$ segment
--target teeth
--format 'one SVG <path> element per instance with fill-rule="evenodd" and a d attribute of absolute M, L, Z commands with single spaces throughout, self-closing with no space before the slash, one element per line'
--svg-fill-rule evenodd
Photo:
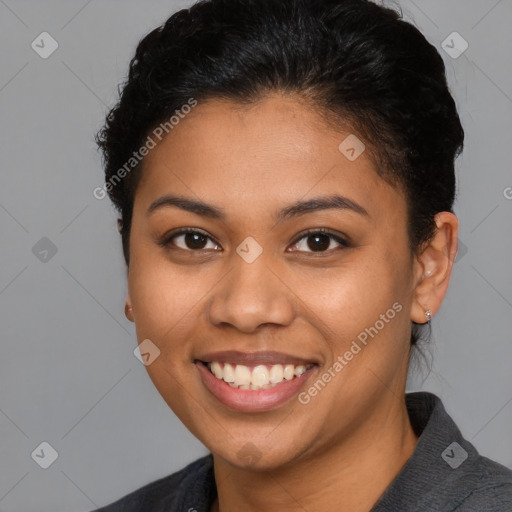
<path fill-rule="evenodd" d="M 253 369 L 251 379 L 251 385 L 260 387 L 264 385 L 269 384 L 269 372 L 266 366 L 262 365 L 258 365 Z"/>
<path fill-rule="evenodd" d="M 279 383 L 283 380 L 284 373 L 283 366 L 279 364 L 277 365 L 273 365 L 269 373 L 269 379 L 270 383 L 274 384 Z"/>
<path fill-rule="evenodd" d="M 287 380 L 292 380 L 294 377 L 294 373 L 295 369 L 294 365 L 286 365 L 284 368 L 284 378 Z"/>
<path fill-rule="evenodd" d="M 300 365 L 296 367 L 294 372 L 295 376 L 299 377 L 301 375 L 306 371 L 306 369 L 304 365 Z"/>
<path fill-rule="evenodd" d="M 235 381 L 235 372 L 231 364 L 225 364 L 223 370 L 223 380 L 228 383 L 234 383 Z"/>
<path fill-rule="evenodd" d="M 225 381 L 232 387 L 247 390 L 253 390 L 268 389 L 284 381 L 289 381 L 300 376 L 305 373 L 310 366 L 301 365 L 295 366 L 291 364 L 285 365 L 278 364 L 274 365 L 258 365 L 253 368 L 243 365 L 232 365 L 228 363 L 223 364 L 215 361 L 208 364 L 209 369 L 216 377 Z"/>
<path fill-rule="evenodd" d="M 237 365 L 235 369 L 235 381 L 238 386 L 247 386 L 251 384 L 251 373 L 248 367 L 241 365 Z"/>
<path fill-rule="evenodd" d="M 223 371 L 221 365 L 217 362 L 212 362 L 210 368 L 213 374 L 214 373 L 217 378 L 222 379 L 223 375 Z"/>

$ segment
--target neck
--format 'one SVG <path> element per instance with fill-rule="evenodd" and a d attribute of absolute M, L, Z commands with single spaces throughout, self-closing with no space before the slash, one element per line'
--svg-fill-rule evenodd
<path fill-rule="evenodd" d="M 390 484 L 413 453 L 417 440 L 410 424 L 405 402 L 393 398 L 394 402 L 385 404 L 374 419 L 345 439 L 337 439 L 322 451 L 316 451 L 313 457 L 304 455 L 293 463 L 267 471 L 256 471 L 237 468 L 214 454 L 214 469 L 218 498 L 212 508 L 212 512 L 231 512 L 239 510 L 250 512 L 265 510 L 278 510 L 282 512 L 294 512 L 301 509 L 310 510 L 330 510 L 336 503 L 336 509 L 354 512 L 368 512 Z"/>

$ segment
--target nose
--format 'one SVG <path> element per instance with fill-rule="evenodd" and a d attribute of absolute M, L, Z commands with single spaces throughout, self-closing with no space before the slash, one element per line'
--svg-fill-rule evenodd
<path fill-rule="evenodd" d="M 250 264 L 237 255 L 233 254 L 230 271 L 214 290 L 214 294 L 209 302 L 208 311 L 209 321 L 215 326 L 230 325 L 243 333 L 252 333 L 264 324 L 272 324 L 282 326 L 290 325 L 293 320 L 295 312 L 291 298 L 293 294 L 285 281 L 278 271 L 272 269 L 269 260 L 262 255 Z"/>

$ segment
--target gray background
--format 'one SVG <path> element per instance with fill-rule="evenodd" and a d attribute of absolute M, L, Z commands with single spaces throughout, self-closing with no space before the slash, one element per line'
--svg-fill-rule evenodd
<path fill-rule="evenodd" d="M 102 184 L 101 161 L 92 138 L 117 96 L 117 85 L 123 78 L 138 40 L 174 12 L 191 2 L 106 0 L 46 1 L 0 0 L 0 322 L 2 335 L 0 365 L 0 510 L 7 512 L 83 512 L 109 502 L 150 481 L 174 471 L 207 452 L 203 446 L 185 430 L 155 390 L 143 366 L 133 355 L 136 339 L 133 325 L 124 318 L 123 308 L 126 288 L 125 269 L 115 223 L 116 215 L 108 200 L 95 200 L 91 191 Z M 512 468 L 512 387 L 511 370 L 512 287 L 511 252 L 512 181 L 509 156 L 512 119 L 512 51 L 512 0 L 400 1 L 407 19 L 412 20 L 442 53 L 466 133 L 466 148 L 457 165 L 459 195 L 455 207 L 461 223 L 461 247 L 446 302 L 434 321 L 430 350 L 434 370 L 412 369 L 409 390 L 425 389 L 439 394 L 463 433 L 484 454 Z M 53 445 L 59 457 L 48 469 L 39 468 L 30 455 L 43 440 Z M 457 60 L 447 55 L 440 44 L 452 31 L 458 31 L 470 46 Z M 30 45 L 43 30 L 49 32 L 60 46 L 48 59 L 42 59 Z M 58 251 L 41 262 L 32 249 L 45 236 Z"/>

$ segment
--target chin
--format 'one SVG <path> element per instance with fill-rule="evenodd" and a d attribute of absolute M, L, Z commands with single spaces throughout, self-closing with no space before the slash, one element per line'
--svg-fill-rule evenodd
<path fill-rule="evenodd" d="M 284 446 L 284 441 L 271 443 L 257 442 L 248 441 L 246 442 L 239 442 L 236 446 L 232 443 L 229 447 L 225 446 L 220 449 L 210 448 L 214 456 L 222 459 L 230 465 L 243 470 L 259 472 L 273 471 L 294 464 L 297 459 L 305 449 L 291 446 Z"/>

